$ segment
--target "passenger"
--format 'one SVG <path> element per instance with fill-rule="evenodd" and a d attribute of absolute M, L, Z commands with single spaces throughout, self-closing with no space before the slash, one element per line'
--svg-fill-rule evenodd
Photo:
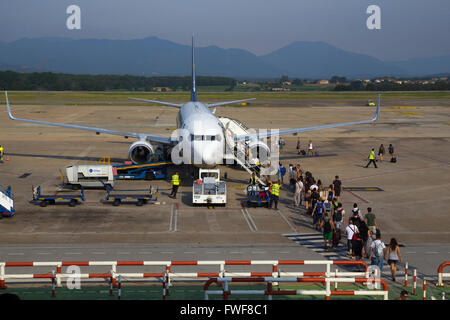
<path fill-rule="evenodd" d="M 4 151 L 4 149 L 2 145 L 0 145 L 0 161 L 3 161 Z"/>
<path fill-rule="evenodd" d="M 408 292 L 406 290 L 402 290 L 400 293 L 399 299 L 398 297 L 396 300 L 404 300 L 404 301 L 408 300 Z"/>
<path fill-rule="evenodd" d="M 379 230 L 377 230 L 376 233 L 376 240 L 372 242 L 370 249 L 370 254 L 369 258 L 371 261 L 371 265 L 376 265 L 380 269 L 380 273 L 382 271 L 384 262 L 383 258 L 385 254 L 385 249 L 386 249 L 385 245 L 381 240 L 381 234 Z"/>
<path fill-rule="evenodd" d="M 313 224 L 315 229 L 320 230 L 321 227 L 320 227 L 322 219 L 323 219 L 324 210 L 323 199 L 319 198 L 317 202 L 315 204 L 312 211 L 313 220 Z"/>
<path fill-rule="evenodd" d="M 299 207 L 302 203 L 301 195 L 302 195 L 303 184 L 300 178 L 298 178 L 295 185 L 294 202 L 295 207 Z"/>
<path fill-rule="evenodd" d="M 320 224 L 319 229 L 323 228 L 324 246 L 327 251 L 332 247 L 332 236 L 335 229 L 334 223 L 333 222 L 329 216 L 325 213 L 323 219 Z M 322 201 L 322 200 L 323 199 L 319 200 Z"/>
<path fill-rule="evenodd" d="M 394 148 L 392 144 L 389 144 L 388 151 L 390 155 L 390 160 L 392 163 L 392 160 L 394 156 Z"/>
<path fill-rule="evenodd" d="M 392 279 L 394 282 L 396 281 L 397 263 L 402 261 L 401 260 L 401 254 L 398 243 L 397 242 L 395 238 L 391 238 L 390 243 L 387 249 L 384 254 L 384 259 L 386 259 L 386 254 L 388 254 L 388 263 L 390 266 L 391 271 Z"/>
<path fill-rule="evenodd" d="M 310 213 L 311 203 L 311 190 L 307 190 L 305 196 L 305 207 L 307 214 Z"/>
<path fill-rule="evenodd" d="M 361 232 L 360 231 L 359 226 L 355 225 L 353 226 L 357 228 L 357 231 L 353 234 L 352 241 L 352 252 L 353 258 L 357 260 L 361 260 L 362 256 L 363 241 Z"/>
<path fill-rule="evenodd" d="M 299 154 L 300 156 L 301 151 L 301 147 L 300 138 L 298 138 L 296 148 L 298 156 Z"/>
<path fill-rule="evenodd" d="M 332 183 L 333 184 L 334 196 L 337 197 L 338 201 L 340 201 L 340 196 L 342 189 L 342 183 L 340 179 L 339 181 L 339 176 L 337 175 L 336 174 L 335 179 Z"/>
<path fill-rule="evenodd" d="M 374 213 L 372 213 L 372 208 L 370 207 L 367 208 L 367 213 L 364 218 L 369 229 L 369 230 L 374 231 L 379 228 L 378 227 L 376 221 L 376 217 Z"/>
<path fill-rule="evenodd" d="M 354 225 L 352 219 L 349 219 L 349 223 L 345 230 L 345 233 L 347 237 L 347 242 L 348 254 L 351 255 L 352 255 L 352 243 L 353 235 L 358 232 L 358 228 Z"/>
<path fill-rule="evenodd" d="M 313 156 L 314 154 L 313 149 L 313 145 L 311 140 L 310 140 L 308 145 L 308 149 L 307 156 Z"/>
<path fill-rule="evenodd" d="M 333 185 L 331 184 L 328 189 L 327 198 L 327 200 L 331 203 L 333 200 L 334 196 L 333 189 Z"/>
<path fill-rule="evenodd" d="M 385 149 L 383 144 L 381 144 L 379 148 L 378 155 L 381 163 L 383 160 L 383 158 L 385 153 Z"/>
<path fill-rule="evenodd" d="M 352 221 L 354 225 L 355 225 L 359 228 L 360 225 L 362 220 L 360 216 L 358 211 L 354 211 L 352 217 L 350 218 Z"/>
<path fill-rule="evenodd" d="M 345 211 L 343 208 L 342 203 L 338 203 L 338 206 L 336 210 L 334 210 L 334 212 L 332 216 L 334 224 L 335 224 L 335 229 L 337 234 L 338 240 L 339 242 L 341 239 L 341 232 L 343 225 L 345 215 Z"/>
<path fill-rule="evenodd" d="M 366 246 L 370 233 L 370 232 L 365 221 L 361 221 L 358 228 L 359 228 L 360 237 L 362 241 L 361 246 L 362 251 L 361 252 L 361 256 L 367 256 L 367 254 L 365 250 Z"/>

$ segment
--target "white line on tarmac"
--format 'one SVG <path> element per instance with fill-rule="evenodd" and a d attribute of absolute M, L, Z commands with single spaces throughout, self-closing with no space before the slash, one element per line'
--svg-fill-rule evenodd
<path fill-rule="evenodd" d="M 36 254 L 43 255 L 49 255 L 52 253 L 44 252 L 39 252 Z"/>
<path fill-rule="evenodd" d="M 170 217 L 169 232 L 173 232 L 173 221 L 174 209 L 173 211 L 174 207 L 174 204 L 172 204 L 171 207 Z"/>
<path fill-rule="evenodd" d="M 8 253 L 8 255 L 24 255 L 24 253 Z"/>
<path fill-rule="evenodd" d="M 82 253 L 78 252 L 68 252 L 65 254 L 72 255 L 78 255 Z"/>
<path fill-rule="evenodd" d="M 255 224 L 246 208 L 242 208 L 241 211 L 245 219 L 246 220 L 250 230 L 253 232 L 256 232 L 258 230 Z"/>
<path fill-rule="evenodd" d="M 92 254 L 107 254 L 104 252 L 92 252 Z"/>
<path fill-rule="evenodd" d="M 159 252 L 162 254 L 174 254 L 174 252 L 162 251 L 164 252 Z"/>
<path fill-rule="evenodd" d="M 282 210 L 278 210 L 277 212 L 284 220 L 294 232 L 297 232 L 297 230 L 289 221 L 283 214 L 281 211 Z"/>

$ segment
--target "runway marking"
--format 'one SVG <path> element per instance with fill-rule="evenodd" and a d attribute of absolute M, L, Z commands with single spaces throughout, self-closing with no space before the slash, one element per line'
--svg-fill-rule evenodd
<path fill-rule="evenodd" d="M 254 222 L 246 208 L 241 203 L 242 208 L 241 211 L 243 215 L 245 220 L 246 220 L 250 230 L 253 232 L 257 232 L 258 230 L 255 223 Z"/>
<path fill-rule="evenodd" d="M 169 232 L 177 232 L 177 222 L 179 210 L 178 209 L 178 203 L 174 204 L 176 205 L 172 204 L 171 209 L 170 223 Z M 177 209 L 173 208 L 176 206 Z"/>
<path fill-rule="evenodd" d="M 370 203 L 370 202 L 359 196 L 353 192 L 348 190 L 343 190 L 351 194 L 355 197 L 367 204 Z"/>
<path fill-rule="evenodd" d="M 277 212 L 284 220 L 294 232 L 297 232 L 297 230 L 283 214 L 281 211 L 282 210 L 278 210 L 278 212 Z"/>

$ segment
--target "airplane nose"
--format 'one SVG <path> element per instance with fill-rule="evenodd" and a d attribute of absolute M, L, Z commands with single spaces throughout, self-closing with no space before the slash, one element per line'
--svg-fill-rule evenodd
<path fill-rule="evenodd" d="M 219 148 L 216 146 L 211 145 L 206 148 L 203 149 L 202 158 L 204 164 L 211 165 L 220 164 L 221 160 L 221 154 Z"/>

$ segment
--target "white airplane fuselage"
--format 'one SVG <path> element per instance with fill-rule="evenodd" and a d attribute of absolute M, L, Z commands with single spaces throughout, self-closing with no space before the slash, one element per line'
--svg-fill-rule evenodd
<path fill-rule="evenodd" d="M 181 107 L 177 117 L 177 128 L 186 130 L 185 133 L 189 132 L 189 137 L 188 141 L 191 153 L 191 164 L 202 166 L 212 166 L 223 163 L 224 145 L 224 135 L 223 128 L 219 120 L 210 110 L 206 105 L 198 101 L 194 102 L 191 101 L 184 104 Z"/>

